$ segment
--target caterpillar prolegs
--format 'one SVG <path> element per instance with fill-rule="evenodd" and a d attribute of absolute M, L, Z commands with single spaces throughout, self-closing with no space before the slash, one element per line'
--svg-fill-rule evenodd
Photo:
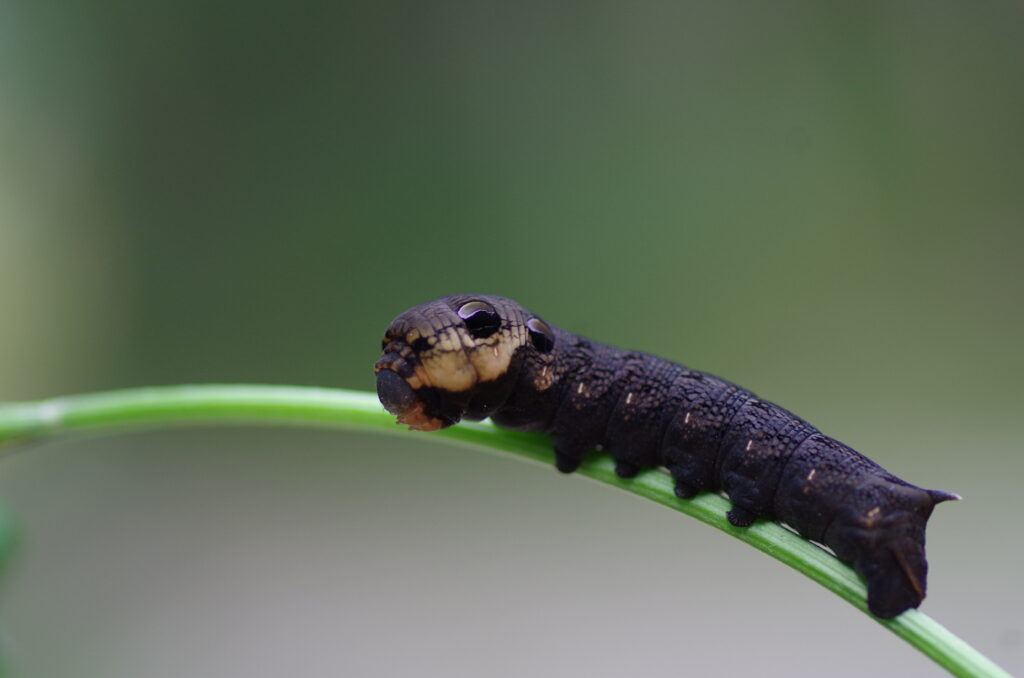
<path fill-rule="evenodd" d="M 844 444 L 825 435 L 794 414 L 730 382 L 642 352 L 626 351 L 593 342 L 547 323 L 509 299 L 483 295 L 453 295 L 412 308 L 395 318 L 384 336 L 382 356 L 375 366 L 378 395 L 385 408 L 412 429 L 430 431 L 449 426 L 463 418 L 477 420 L 490 416 L 498 426 L 551 434 L 558 470 L 572 473 L 591 450 L 600 445 L 616 462 L 616 473 L 628 479 L 644 468 L 664 467 L 674 476 L 677 496 L 688 498 L 703 490 L 724 492 L 733 504 L 727 519 L 741 528 L 760 518 L 784 522 L 804 536 L 826 545 L 867 580 L 869 611 L 886 619 L 920 604 L 926 593 L 925 525 L 936 503 L 960 498 L 953 493 L 919 488 L 902 480 Z"/>

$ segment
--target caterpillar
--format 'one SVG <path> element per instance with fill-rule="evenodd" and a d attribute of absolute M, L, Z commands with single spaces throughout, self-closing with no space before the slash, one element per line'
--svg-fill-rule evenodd
<path fill-rule="evenodd" d="M 925 525 L 937 503 L 961 498 L 954 493 L 920 488 L 900 479 L 846 445 L 825 435 L 796 415 L 728 381 L 649 354 L 602 345 L 549 324 L 510 299 L 485 295 L 452 295 L 415 307 L 397 316 L 386 331 L 375 370 L 378 396 L 386 410 L 411 429 L 427 431 L 448 427 L 462 419 L 477 420 L 489 417 L 500 427 L 547 433 L 553 438 L 556 468 L 565 473 L 574 472 L 592 449 L 601 448 L 614 459 L 616 474 L 629 479 L 645 468 L 662 467 L 674 478 L 676 495 L 686 500 L 703 491 L 724 492 L 732 506 L 726 517 L 733 526 L 747 527 L 757 519 L 781 521 L 808 539 L 824 544 L 866 580 L 869 611 L 885 619 L 920 605 L 926 593 Z"/>

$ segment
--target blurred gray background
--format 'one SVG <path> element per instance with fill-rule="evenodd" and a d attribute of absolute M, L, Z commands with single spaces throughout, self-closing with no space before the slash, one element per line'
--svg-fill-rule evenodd
<path fill-rule="evenodd" d="M 917 484 L 958 491 L 966 501 L 939 507 L 929 528 L 930 595 L 923 609 L 1013 672 L 1024 671 L 1021 515 L 1022 248 L 1024 244 L 1024 11 L 1020 3 L 522 3 L 104 1 L 56 3 L 0 1 L 0 401 L 118 387 L 186 382 L 269 382 L 371 389 L 379 338 L 394 314 L 448 292 L 479 291 L 511 296 L 558 325 L 616 345 L 647 350 L 728 377 L 787 407 Z M 867 618 L 780 564 L 694 521 L 630 495 L 509 459 L 450 447 L 422 435 L 386 438 L 332 432 L 234 427 L 65 439 L 1 460 L 0 497 L 23 521 L 25 540 L 0 589 L 0 643 L 18 676 L 675 676 L 714 671 L 717 675 L 943 675 L 932 664 Z"/>

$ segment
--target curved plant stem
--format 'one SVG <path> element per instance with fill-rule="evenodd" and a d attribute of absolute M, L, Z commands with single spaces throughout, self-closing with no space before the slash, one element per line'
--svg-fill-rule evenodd
<path fill-rule="evenodd" d="M 180 423 L 223 422 L 269 423 L 332 427 L 405 435 L 370 393 L 318 388 L 256 385 L 185 385 L 121 390 L 55 398 L 35 402 L 0 404 L 0 451 L 15 449 L 14 442 L 76 431 L 109 429 L 131 424 L 150 426 Z M 614 464 L 608 455 L 592 455 L 579 470 L 580 474 L 652 500 L 693 517 L 763 551 L 814 580 L 866 613 L 865 587 L 853 570 L 825 551 L 775 523 L 760 521 L 745 529 L 732 527 L 724 517 L 730 503 L 719 495 L 704 493 L 691 500 L 676 499 L 670 475 L 656 470 L 647 470 L 631 480 L 620 479 L 614 472 Z M 1008 677 L 1007 673 L 928 616 L 913 609 L 892 620 L 874 619 L 958 677 Z M 543 436 L 500 430 L 491 425 L 467 423 L 429 435 L 417 435 L 417 440 L 442 440 L 508 454 L 549 465 L 553 462 L 550 441 Z M 12 534 L 4 515 L 0 512 L 0 557 Z"/>

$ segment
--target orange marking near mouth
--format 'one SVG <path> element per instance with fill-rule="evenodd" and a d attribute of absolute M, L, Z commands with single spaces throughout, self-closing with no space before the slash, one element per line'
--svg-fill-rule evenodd
<path fill-rule="evenodd" d="M 425 411 L 424 403 L 418 402 L 405 411 L 397 416 L 397 423 L 407 425 L 410 430 L 429 431 L 435 431 L 442 428 L 443 422 L 436 418 L 428 416 Z"/>

